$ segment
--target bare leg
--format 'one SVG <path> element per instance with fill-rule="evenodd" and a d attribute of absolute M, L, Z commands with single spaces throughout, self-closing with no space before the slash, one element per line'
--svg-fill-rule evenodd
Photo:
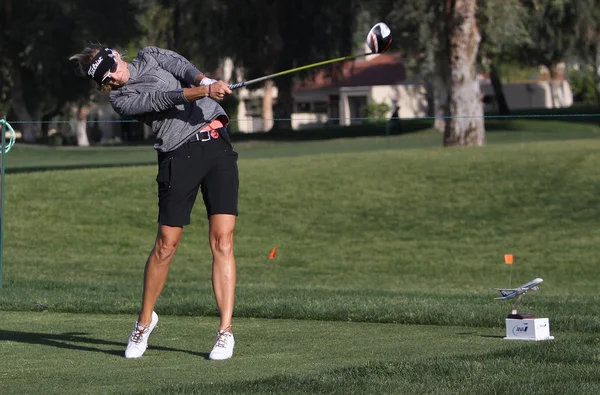
<path fill-rule="evenodd" d="M 140 325 L 147 326 L 152 321 L 152 314 L 157 300 L 162 291 L 167 278 L 170 265 L 173 256 L 180 242 L 182 234 L 182 227 L 174 227 L 163 225 L 159 225 L 158 233 L 156 239 L 154 247 L 149 256 L 145 267 L 143 296 L 142 307 L 138 320 Z"/>
<path fill-rule="evenodd" d="M 209 217 L 209 239 L 213 257 L 212 270 L 212 281 L 213 289 L 218 307 L 220 312 L 220 325 L 219 330 L 227 328 L 231 326 L 234 306 L 234 298 L 236 283 L 236 267 L 233 250 L 233 235 L 235 226 L 236 216 L 227 214 L 216 214 Z"/>

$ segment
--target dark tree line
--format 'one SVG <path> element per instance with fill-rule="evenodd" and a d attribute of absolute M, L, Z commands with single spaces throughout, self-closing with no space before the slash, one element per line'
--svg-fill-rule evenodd
<path fill-rule="evenodd" d="M 110 4 L 80 0 L 0 0 L 0 112 L 23 122 L 21 129 L 26 140 L 33 141 L 42 131 L 44 125 L 34 121 L 52 119 L 76 108 L 80 119 L 85 120 L 87 106 L 94 94 L 93 84 L 75 78 L 68 57 L 93 41 L 127 49 L 132 56 L 144 45 L 158 45 L 178 51 L 204 70 L 214 70 L 223 64 L 223 59 L 230 58 L 246 79 L 252 78 L 355 52 L 372 24 L 384 20 L 392 29 L 395 39 L 391 50 L 402 52 L 409 69 L 425 83 L 431 86 L 437 127 L 443 132 L 445 145 L 484 144 L 486 129 L 482 120 L 460 121 L 454 116 L 481 115 L 483 111 L 476 74 L 482 71 L 490 75 L 501 113 L 510 113 L 510 104 L 502 99 L 502 66 L 508 63 L 529 66 L 545 65 L 552 71 L 558 62 L 569 61 L 596 70 L 596 93 L 600 100 L 600 0 L 370 0 L 292 0 L 288 1 L 276 0 L 124 0 Z M 263 112 L 265 118 L 289 119 L 293 109 L 292 86 L 296 80 L 310 76 L 311 70 L 268 82 L 263 86 L 265 94 Z M 270 125 L 277 129 L 290 129 L 290 120 L 284 120 Z M 278 87 L 278 97 L 273 108 L 272 86 Z M 338 65 L 329 67 L 331 74 L 335 76 Z"/>

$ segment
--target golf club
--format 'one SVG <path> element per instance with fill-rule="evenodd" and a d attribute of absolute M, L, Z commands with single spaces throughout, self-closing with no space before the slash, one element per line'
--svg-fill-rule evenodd
<path fill-rule="evenodd" d="M 389 47 L 392 41 L 392 34 L 390 29 L 385 23 L 381 22 L 371 28 L 367 36 L 367 45 L 372 52 L 361 54 L 341 57 L 329 60 L 319 62 L 283 71 L 254 79 L 247 81 L 229 85 L 230 90 L 237 89 L 248 85 L 257 83 L 269 79 L 316 67 L 322 66 L 342 61 L 349 60 L 365 56 L 384 53 Z"/>

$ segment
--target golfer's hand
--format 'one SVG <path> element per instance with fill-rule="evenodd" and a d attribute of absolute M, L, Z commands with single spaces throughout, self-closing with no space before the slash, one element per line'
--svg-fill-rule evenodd
<path fill-rule="evenodd" d="M 223 100 L 225 96 L 226 96 L 232 93 L 233 92 L 229 89 L 228 84 L 221 80 L 218 81 L 210 85 L 210 92 L 209 97 L 214 99 L 217 100 Z"/>

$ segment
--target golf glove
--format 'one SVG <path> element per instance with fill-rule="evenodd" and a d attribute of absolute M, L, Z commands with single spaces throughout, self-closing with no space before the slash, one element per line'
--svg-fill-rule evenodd
<path fill-rule="evenodd" d="M 200 85 L 210 85 L 218 81 L 207 77 L 205 77 L 200 81 Z"/>

